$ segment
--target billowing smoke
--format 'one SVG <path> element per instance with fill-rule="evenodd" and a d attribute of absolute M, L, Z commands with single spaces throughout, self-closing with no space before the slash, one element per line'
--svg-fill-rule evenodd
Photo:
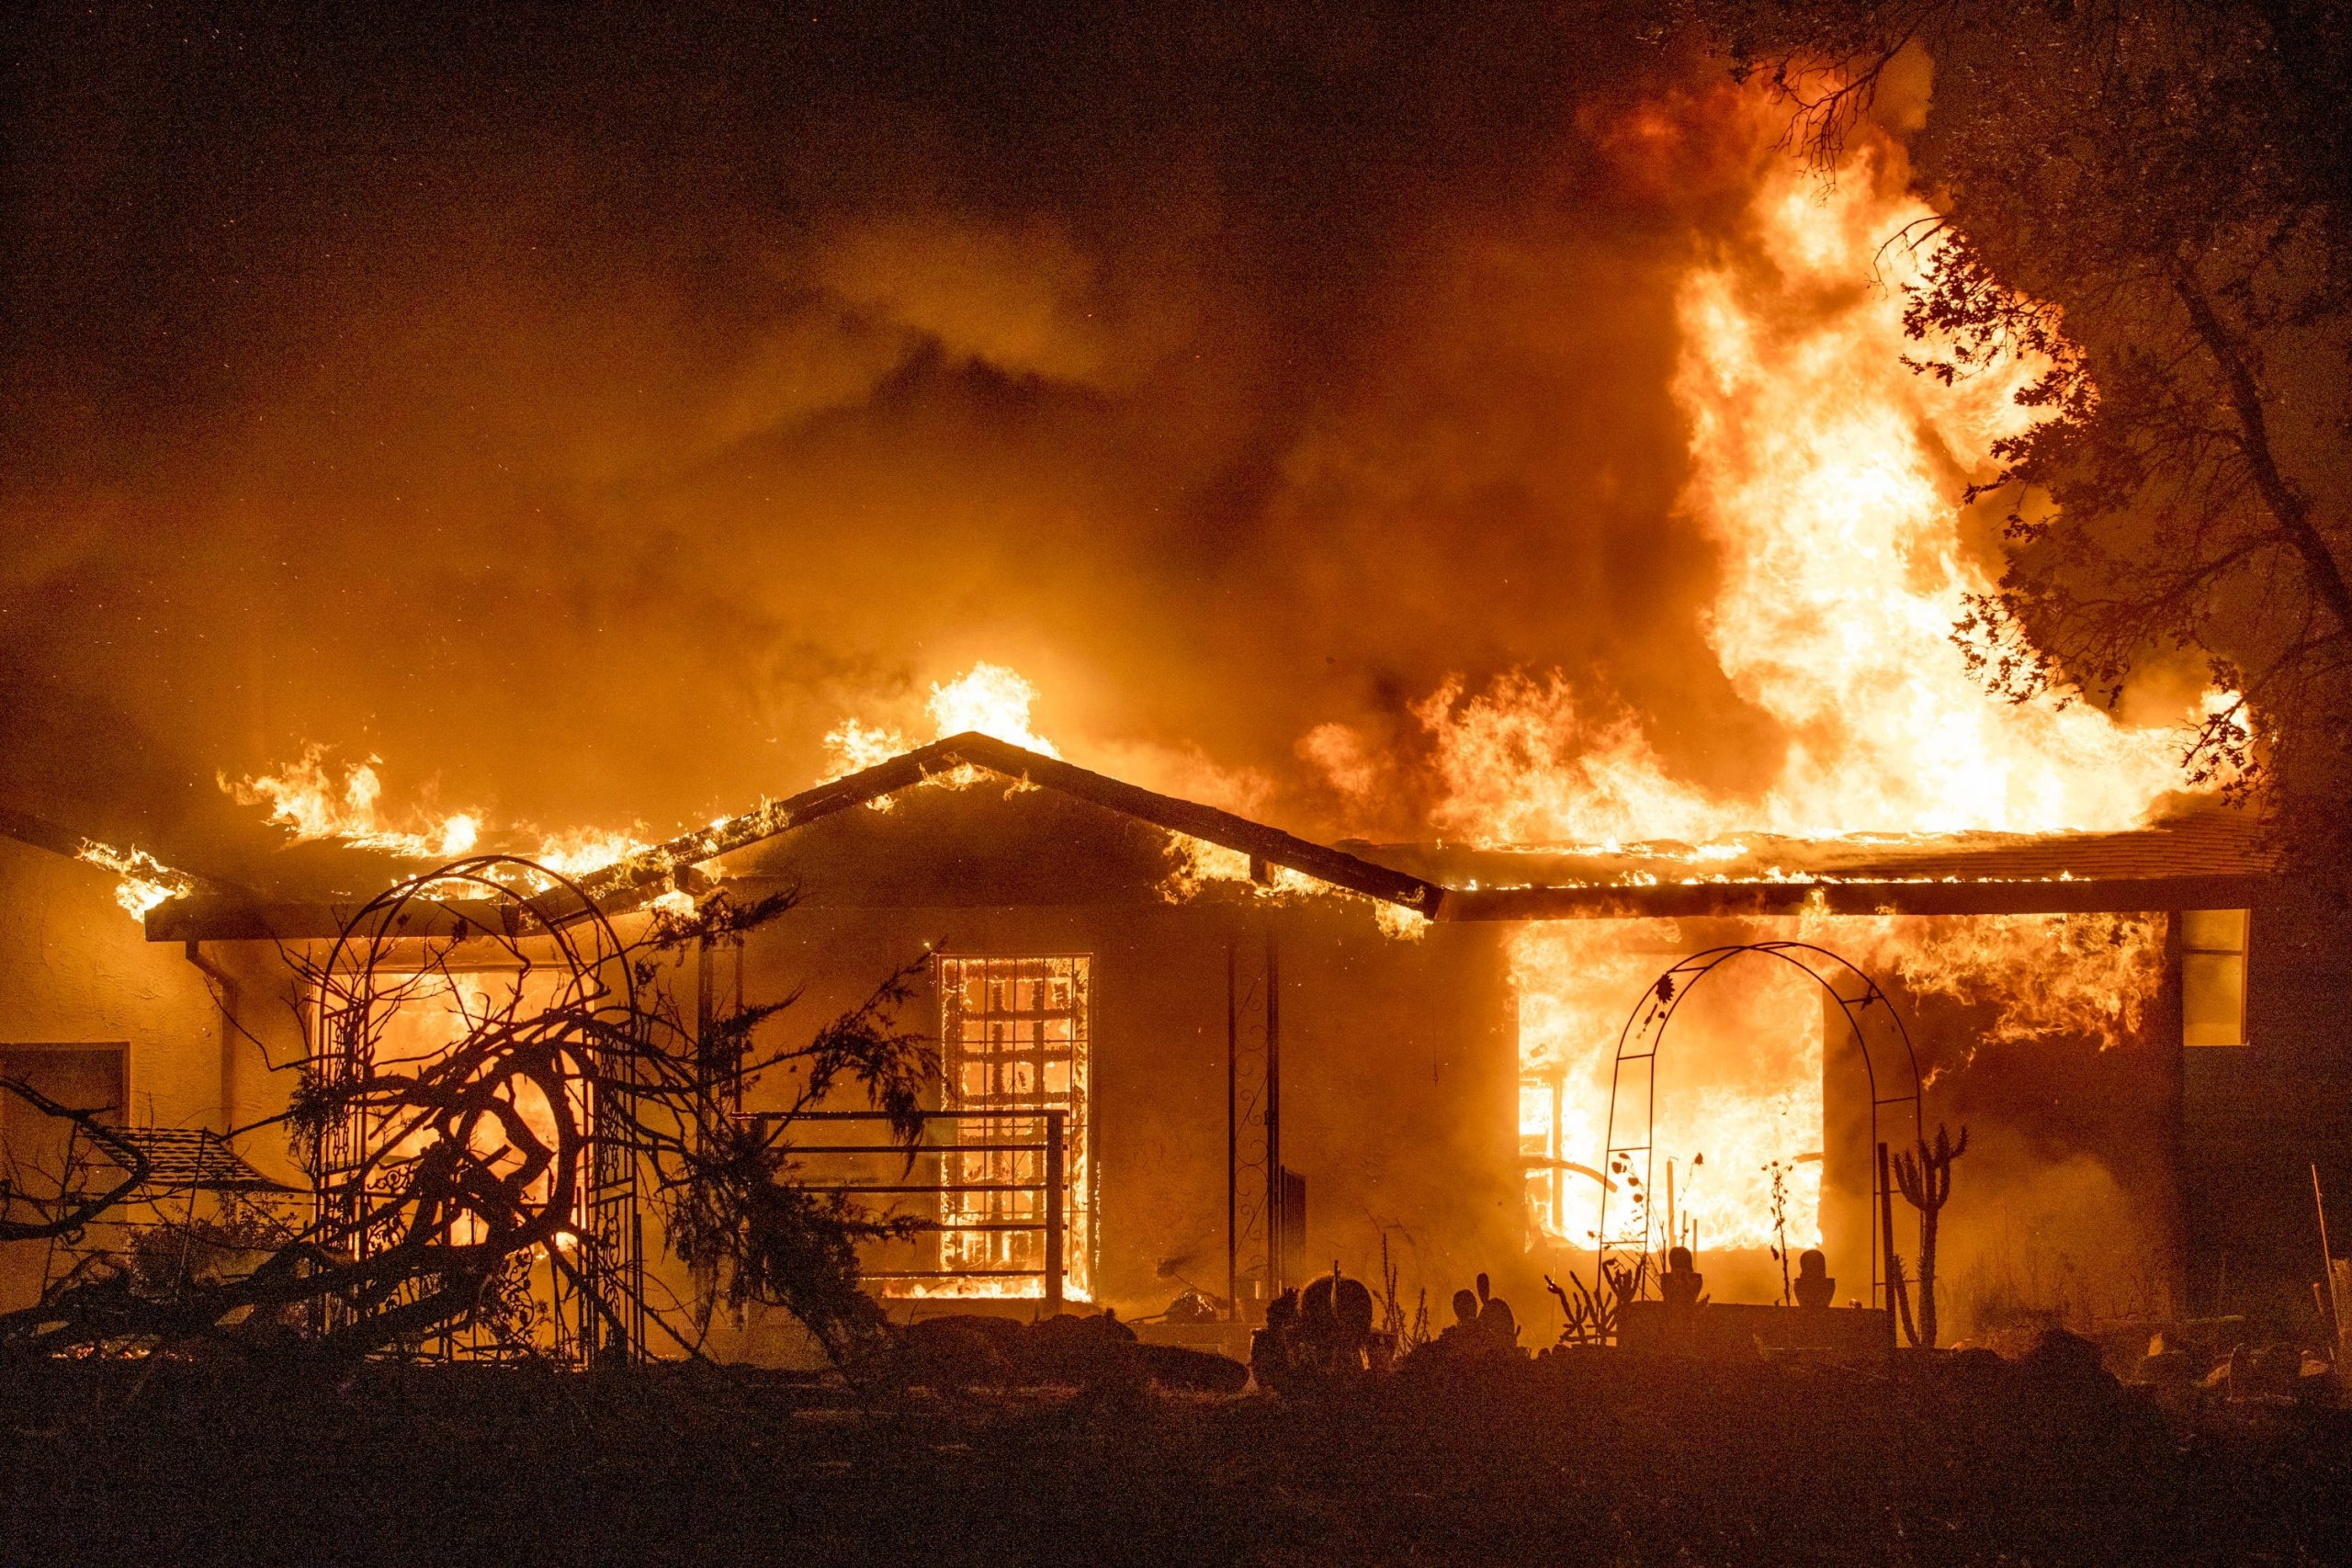
<path fill-rule="evenodd" d="M 667 825 L 817 777 L 827 728 L 988 658 L 1017 666 L 1044 690 L 1039 722 L 1085 760 L 1333 829 L 1328 781 L 1295 748 L 1319 724 L 1393 730 L 1443 678 L 1541 666 L 1708 736 L 1746 718 L 1696 635 L 1714 568 L 1704 536 L 1674 514 L 1686 437 L 1672 401 L 1675 285 L 1714 227 L 1731 221 L 1762 148 L 1714 111 L 1721 71 L 1605 15 L 1561 23 L 1505 7 L 1343 21 L 1315 6 L 1173 23 L 1156 11 L 1023 22 L 949 8 L 890 20 L 526 14 L 364 42 L 325 19 L 41 17 L 22 50 L 44 64 L 9 110 L 14 255 L 0 581 L 0 699 L 13 715 L 4 793 L 99 829 L 187 838 L 232 807 L 215 786 L 325 744 L 348 761 L 380 753 L 387 799 L 438 798 L 513 822 Z"/>

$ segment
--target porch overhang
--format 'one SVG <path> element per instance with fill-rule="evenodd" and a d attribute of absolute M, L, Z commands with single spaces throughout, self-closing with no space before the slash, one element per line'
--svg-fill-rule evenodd
<path fill-rule="evenodd" d="M 1957 879 L 1711 882 L 1686 885 L 1498 887 L 1450 890 L 1439 919 L 1453 921 L 1515 921 L 1583 919 L 1792 917 L 1811 912 L 1849 916 L 1883 914 L 1954 916 L 2137 912 L 2253 907 L 2278 900 L 2284 890 L 2275 878 L 2236 875 L 2123 879 L 1978 880 Z"/>

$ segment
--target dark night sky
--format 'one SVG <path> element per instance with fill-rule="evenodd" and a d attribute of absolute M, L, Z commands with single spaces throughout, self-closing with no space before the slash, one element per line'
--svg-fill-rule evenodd
<path fill-rule="evenodd" d="M 96 829 L 187 836 L 227 808 L 212 779 L 289 758 L 308 740 L 386 758 L 386 786 L 538 822 L 670 823 L 809 783 L 824 729 L 991 657 L 1045 688 L 1037 723 L 1074 755 L 1149 783 L 1216 793 L 1190 754 L 1272 780 L 1260 809 L 1328 830 L 1296 740 L 1327 718 L 1382 725 L 1450 672 L 1555 664 L 1652 712 L 1681 694 L 1659 745 L 1702 775 L 1742 749 L 1690 745 L 1739 716 L 1694 631 L 1710 558 L 1673 511 L 1683 437 L 1668 398 L 1672 279 L 1735 207 L 1752 145 L 1712 143 L 1704 124 L 1719 70 L 1640 31 L 1640 6 L 1010 7 L 571 8 L 48 7 L 22 28 L 6 124 L 10 283 L 0 564 L 0 699 L 12 712 L 0 796 Z M 1666 149 L 1622 134 L 1636 107 L 1664 104 L 1688 123 Z"/>

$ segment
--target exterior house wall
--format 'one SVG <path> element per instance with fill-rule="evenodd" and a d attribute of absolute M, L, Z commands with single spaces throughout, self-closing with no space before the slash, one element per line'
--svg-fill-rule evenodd
<path fill-rule="evenodd" d="M 2352 923 L 2342 908 L 2312 896 L 2256 908 L 2250 922 L 2245 1046 L 2184 1048 L 2180 1168 L 2189 1246 L 2188 1274 L 2191 1310 L 2210 1314 L 2247 1314 L 2279 1324 L 2298 1324 L 2314 1313 L 2309 1283 L 2322 1278 L 2312 1172 L 2315 1164 L 2327 1198 L 2333 1246 L 2338 1257 L 2352 1253 Z"/>
<path fill-rule="evenodd" d="M 1245 1099 L 1263 1029 L 1262 956 L 1269 933 L 1279 950 L 1282 1163 L 1306 1179 L 1305 1266 L 1377 1280 L 1385 1235 L 1408 1301 L 1424 1282 L 1437 1300 L 1483 1268 L 1509 1281 L 1525 1245 L 1516 1144 L 1516 1031 L 1498 927 L 1436 926 L 1413 942 L 1382 934 L 1368 901 L 1327 895 L 1261 896 L 1227 883 L 1186 897 L 1168 880 L 1182 867 L 1164 834 L 1119 815 L 1040 790 L 1006 791 L 1001 785 L 907 791 L 888 811 L 847 810 L 729 860 L 726 872 L 743 897 L 792 886 L 801 905 L 749 938 L 741 963 L 747 1001 L 801 993 L 779 1028 L 802 1034 L 865 998 L 880 977 L 932 953 L 966 956 L 1088 955 L 1092 976 L 1091 1145 L 1094 1160 L 1097 1300 L 1130 1316 L 1159 1313 L 1185 1285 L 1226 1292 L 1227 953 L 1235 953 Z M 754 1317 L 718 1337 L 718 1348 L 770 1359 L 802 1353 L 796 1330 Z M 903 1018 L 926 1032 L 939 1028 L 941 1001 L 926 971 Z M 1261 1232 L 1240 1244 L 1241 1293 L 1264 1249 Z M 1243 1134 L 1245 1159 L 1263 1146 L 1254 1128 Z"/>
<path fill-rule="evenodd" d="M 1282 1162 L 1306 1179 L 1306 1265 L 1377 1280 L 1385 1235 L 1408 1299 L 1420 1285 L 1449 1291 L 1483 1268 L 1508 1277 L 1523 1247 L 1515 1143 L 1515 1042 L 1494 933 L 1480 928 L 1442 928 L 1410 944 L 1380 934 L 1363 905 L 1322 900 L 1270 908 L 1159 905 L 802 908 L 751 937 L 743 959 L 743 992 L 752 1001 L 806 987 L 780 1028 L 791 1038 L 861 1001 L 879 977 L 924 953 L 1000 957 L 1084 953 L 1092 963 L 1091 1103 L 1098 1301 L 1130 1317 L 1159 1313 L 1188 1283 L 1221 1296 L 1227 1290 L 1227 943 L 1250 975 L 1271 929 L 1281 956 Z M 801 1352 L 797 1330 L 756 1316 L 718 1337 L 721 1351 L 790 1360 Z M 927 972 L 903 1016 L 919 1028 L 937 1029 L 940 998 Z M 1241 1243 L 1242 1294 L 1265 1244 L 1253 1237 Z M 774 1109 L 786 1089 L 780 1083 L 747 1109 Z M 1245 1010 L 1262 1009 L 1261 993 L 1243 997 Z"/>
<path fill-rule="evenodd" d="M 805 990 L 777 1029 L 803 1032 L 864 999 L 881 976 L 931 952 L 996 957 L 1083 953 L 1093 962 L 1092 1124 L 1100 1299 L 1129 1316 L 1159 1312 L 1187 1281 L 1221 1294 L 1225 1281 L 1227 953 L 1238 953 L 1246 992 L 1270 931 L 1282 955 L 1283 1161 L 1307 1180 L 1305 1267 L 1377 1280 L 1385 1239 L 1409 1303 L 1421 1287 L 1437 1304 L 1476 1271 L 1490 1271 L 1541 1338 L 1541 1269 L 1562 1259 L 1526 1252 L 1516 1133 L 1517 1026 L 1501 924 L 1437 924 L 1411 942 L 1382 934 L 1366 900 L 1335 896 L 1269 896 L 1228 882 L 1182 889 L 1183 859 L 1160 830 L 1054 792 L 1003 785 L 906 790 L 888 810 L 848 809 L 731 857 L 723 867 L 741 896 L 795 886 L 802 904 L 752 938 L 739 969 L 747 1000 Z M 1989 1298 L 2042 1270 L 2105 1269 L 2098 1303 L 2111 1310 L 2131 1294 L 2132 1274 L 2187 1279 L 2190 1308 L 2304 1309 L 2318 1268 L 2308 1168 L 2315 1160 L 2352 1233 L 2352 1073 L 2340 1044 L 2352 950 L 2332 909 L 2291 904 L 2255 915 L 2247 1048 L 2181 1051 L 2177 990 L 2132 1039 L 1992 1045 L 1982 1011 L 1909 998 L 1925 1060 L 1939 1073 L 1927 1117 L 1973 1128 L 1962 1197 L 1946 1219 L 1946 1288 Z M 225 1031 L 214 988 L 176 944 L 151 943 L 112 900 L 113 877 L 99 869 L 0 838 L 0 1042 L 127 1042 L 131 1120 L 181 1127 L 247 1123 L 283 1103 L 288 1074 L 269 1074 L 254 1041 Z M 291 974 L 268 942 L 216 942 L 202 953 L 234 982 L 222 994 L 280 1064 L 297 1057 Z M 775 1360 L 797 1356 L 797 1331 L 757 1321 L 719 1330 L 713 1348 Z M 904 1017 L 935 1031 L 940 1001 L 926 972 Z M 293 1174 L 274 1139 L 253 1139 L 245 1153 L 276 1175 Z M 1262 1026 L 1261 998 L 1243 998 L 1242 1032 Z M 1869 1270 L 1841 1258 L 1832 1267 L 1858 1285 Z M 1244 1280 L 1263 1244 L 1242 1244 Z"/>
<path fill-rule="evenodd" d="M 149 944 L 139 924 L 115 900 L 113 874 L 9 839 L 0 837 L 0 1046 L 27 1043 L 127 1043 L 130 1101 L 119 1111 L 126 1122 L 221 1128 L 225 1100 L 223 1025 L 220 1010 L 203 977 L 176 947 Z"/>
<path fill-rule="evenodd" d="M 220 1130 L 254 1118 L 265 1105 L 282 1103 L 284 1089 L 269 1081 L 253 1043 L 227 1026 L 215 989 L 178 945 L 150 944 L 139 925 L 115 900 L 112 873 L 0 836 L 0 1047 L 40 1077 L 37 1054 L 22 1047 L 85 1044 L 126 1046 L 127 1100 L 115 1113 L 124 1124 Z M 284 1028 L 285 972 L 274 951 L 253 943 L 207 948 L 233 985 L 220 993 L 250 1014 L 254 1028 L 266 1032 Z M 0 1245 L 0 1307 L 22 1304 L 38 1293 L 42 1271 L 55 1262 L 45 1242 Z M 248 1139 L 259 1165 L 282 1178 L 292 1173 L 275 1139 Z M 46 1144 L 48 1128 L 33 1132 L 37 1112 L 12 1103 L 9 1119 Z"/>
<path fill-rule="evenodd" d="M 2162 1322 L 2178 1310 L 2185 1245 L 2174 1145 L 2180 1098 L 2178 1025 L 2168 987 L 2132 1029 L 2119 1022 L 2113 1037 L 2084 1032 L 2003 1042 L 1994 1032 L 1998 1009 L 1933 997 L 1906 998 L 1931 1080 L 1924 1100 L 1926 1133 L 1932 1139 L 1939 1125 L 1969 1132 L 1969 1151 L 1954 1165 L 1951 1204 L 1942 1213 L 1939 1295 L 1948 1338 L 2057 1318 L 2075 1326 Z M 1901 1249 L 1910 1249 L 1908 1209 L 1898 1202 Z M 1908 1129 L 1889 1139 L 1900 1149 Z"/>
<path fill-rule="evenodd" d="M 2003 1005 L 1910 987 L 1885 956 L 1883 921 L 1833 917 L 1804 928 L 1804 940 L 1855 960 L 1888 995 L 1915 1050 L 1921 1079 L 1920 1128 L 1931 1139 L 1939 1124 L 1970 1136 L 1940 1221 L 1939 1295 L 1945 1338 L 2056 1315 L 2075 1323 L 2160 1316 L 2177 1302 L 2180 1247 L 2173 1134 L 2179 1105 L 2178 1017 L 2167 992 L 2135 1015 L 2011 1041 L 1999 1038 Z M 1821 1241 L 1840 1300 L 1869 1300 L 1881 1233 L 1873 1200 L 1872 1092 L 1889 1099 L 1879 1110 L 1875 1137 L 1900 1154 L 1915 1137 L 1908 1068 L 1883 1017 L 1872 1030 L 1867 1067 L 1841 1010 L 1824 990 L 1812 1012 L 1821 1034 Z M 1741 1013 L 1736 1003 L 1713 1024 L 1685 1010 L 1659 1044 L 1656 1080 L 1661 1124 L 1738 1069 L 1758 1045 L 1785 1051 L 1788 1041 L 1753 1038 L 1767 1015 Z M 1769 918 L 1678 921 L 1671 942 L 1657 928 L 1625 923 L 1621 952 L 1645 954 L 1617 1003 L 1600 1011 L 1611 1031 L 1679 955 L 1795 937 L 1792 922 Z M 1736 1248 L 1702 1241 L 1701 1263 L 1715 1301 L 1776 1300 L 1781 1291 L 1781 1265 L 1765 1247 Z M 1747 980 L 1792 974 L 1763 956 L 1741 956 L 1686 991 L 1719 1000 Z M 1968 941 L 1981 916 L 1917 916 L 1911 934 L 1926 946 Z M 1547 1267 L 1592 1277 L 1590 1242 L 1548 1248 Z M 1916 1221 L 1897 1200 L 1897 1250 L 1917 1264 Z M 1749 1148 L 1753 1162 L 1798 1151 Z M 1637 1104 L 1644 1076 L 1637 1067 L 1626 1079 Z M 2029 967 L 2014 980 L 2023 993 L 2036 982 Z M 1726 1148 L 1704 1150 L 1721 1175 Z M 1524 1314 L 1548 1324 L 1548 1302 Z M 1598 1164 L 1595 1145 L 1569 1156 Z M 1849 996 L 1859 982 L 1835 976 Z"/>

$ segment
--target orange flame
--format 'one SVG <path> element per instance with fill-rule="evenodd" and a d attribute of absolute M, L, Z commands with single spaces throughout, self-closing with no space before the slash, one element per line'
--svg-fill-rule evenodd
<path fill-rule="evenodd" d="M 983 660 L 952 681 L 932 684 L 926 708 L 935 740 L 973 730 L 1049 757 L 1060 758 L 1060 750 L 1033 728 L 1031 712 L 1039 694 L 1034 683 L 1010 667 Z M 825 782 L 865 770 L 915 749 L 917 744 L 901 728 L 850 716 L 823 737 L 830 767 Z"/>
<path fill-rule="evenodd" d="M 306 745 L 300 759 L 273 773 L 234 781 L 220 774 L 220 786 L 243 805 L 267 805 L 270 820 L 287 829 L 294 842 L 333 840 L 413 859 L 456 860 L 481 848 L 487 829 L 481 813 L 467 811 L 438 815 L 416 809 L 395 823 L 384 811 L 379 756 L 334 769 L 327 761 L 328 748 L 316 742 Z M 650 846 L 632 834 L 609 829 L 583 829 L 541 833 L 525 852 L 550 872 L 576 877 L 613 864 Z"/>
<path fill-rule="evenodd" d="M 1672 391 L 1690 424 L 1691 474 L 1681 502 L 1717 547 L 1723 578 L 1705 623 L 1709 647 L 1742 697 L 1780 722 L 1789 740 L 1774 783 L 1757 798 L 1718 797 L 1676 778 L 1633 715 L 1596 711 L 1561 674 L 1509 673 L 1475 696 L 1451 680 L 1414 710 L 1431 735 L 1443 797 L 1437 822 L 1488 841 L 1696 840 L 1746 829 L 1816 837 L 1864 829 L 2038 831 L 2139 827 L 2161 795 L 2181 786 L 2179 730 L 2125 728 L 2102 711 L 2052 694 L 2018 705 L 1988 701 L 1951 637 L 1969 596 L 1993 588 L 1985 568 L 1963 550 L 1956 496 L 1968 480 L 1986 477 L 1992 446 L 2041 416 L 2015 400 L 2041 367 L 2019 360 L 1948 386 L 1906 368 L 1901 287 L 1921 277 L 1939 242 L 1888 246 L 1889 239 L 1935 215 L 1903 191 L 1898 156 L 1886 147 L 1861 146 L 1826 185 L 1791 158 L 1770 173 L 1748 211 L 1750 247 L 1689 274 L 1677 297 L 1683 347 Z M 1330 760 L 1333 784 L 1363 795 L 1375 785 L 1326 726 L 1308 752 Z M 2177 716 L 2186 727 L 2224 698 L 2211 693 Z"/>
<path fill-rule="evenodd" d="M 1992 585 L 1962 544 L 1956 494 L 1985 473 L 1993 444 L 2041 416 L 2015 400 L 2041 367 L 2017 362 L 1948 387 L 1905 367 L 1901 286 L 1921 276 L 1937 241 L 1911 250 L 1886 242 L 1934 215 L 1904 190 L 1899 153 L 1865 143 L 1824 184 L 1790 158 L 1768 172 L 1748 211 L 1748 245 L 1691 270 L 1677 296 L 1683 346 L 1672 392 L 1690 423 L 1691 473 L 1682 502 L 1717 546 L 1723 573 L 1705 634 L 1721 667 L 1743 698 L 1781 722 L 1789 742 L 1771 785 L 1754 799 L 1718 797 L 1676 778 L 1634 716 L 1593 709 L 1562 675 L 1509 674 L 1474 696 L 1451 681 L 1415 711 L 1433 738 L 1444 825 L 1487 841 L 1702 840 L 1747 829 L 1816 837 L 1856 830 L 2130 829 L 2180 784 L 2178 733 L 2122 728 L 2102 711 L 2053 698 L 1999 705 L 1973 683 L 1951 637 L 1967 597 Z M 1511 942 L 1521 1017 L 1522 1127 L 1533 1216 L 1542 1231 L 1581 1246 L 1591 1239 L 1610 1108 L 1609 1072 L 1625 1012 L 1681 944 L 1672 921 L 1528 927 Z M 1772 1237 L 1767 1167 L 1790 1167 L 1790 1244 L 1817 1235 L 1821 1073 L 1820 1001 L 1753 983 L 1736 1002 L 1738 1050 L 1711 1055 L 1707 1028 L 1662 1070 L 1658 1160 L 1705 1158 L 1706 1179 L 1684 1206 L 1715 1246 L 1760 1246 Z M 1804 933 L 1923 995 L 2000 1004 L 1989 1038 L 2122 1037 L 2139 1026 L 2161 976 L 2161 926 L 2146 917 L 1840 918 L 1816 913 L 1799 921 Z M 1321 734 L 1313 755 L 1356 755 Z M 1332 767 L 1335 784 L 1367 786 Z"/>
<path fill-rule="evenodd" d="M 1005 666 L 981 661 L 952 682 L 933 685 L 927 708 L 940 738 L 973 730 L 1049 757 L 1060 757 L 1059 750 L 1031 728 L 1031 710 L 1039 694 L 1035 686 L 1016 671 Z"/>
<path fill-rule="evenodd" d="M 1865 146 L 1826 188 L 1791 161 L 1768 181 L 1751 212 L 1761 260 L 1694 271 L 1678 301 L 1685 344 L 1674 394 L 1691 423 L 1693 473 L 1684 501 L 1720 545 L 1725 574 L 1711 616 L 1710 643 L 1739 692 L 1786 725 L 1794 740 L 1759 817 L 1763 824 L 1803 834 L 1876 827 L 1919 830 L 2120 829 L 2142 824 L 2154 799 L 2180 784 L 2177 734 L 2121 728 L 2101 711 L 2050 696 L 2019 705 L 1993 703 L 1970 676 L 1951 636 L 1968 595 L 1993 588 L 1984 569 L 1962 552 L 1953 496 L 1965 480 L 1985 477 L 1992 444 L 2041 417 L 2015 397 L 2044 367 L 2021 361 L 1948 387 L 1905 366 L 1901 286 L 1919 279 L 1938 243 L 1881 250 L 1890 237 L 1935 215 L 1902 191 L 1892 152 Z"/>
<path fill-rule="evenodd" d="M 305 746 L 301 757 L 276 773 L 232 781 L 224 773 L 219 776 L 220 787 L 243 805 L 267 805 L 270 820 L 288 829 L 295 841 L 335 840 L 412 858 L 455 858 L 471 852 L 479 839 L 482 821 L 476 813 L 459 812 L 435 818 L 419 814 L 407 828 L 386 823 L 378 808 L 383 791 L 377 771 L 380 757 L 345 765 L 336 780 L 325 761 L 328 748 L 313 742 Z"/>
<path fill-rule="evenodd" d="M 117 903 L 136 920 L 142 920 L 152 909 L 171 899 L 194 892 L 195 880 L 139 848 L 120 849 L 85 839 L 75 852 L 77 859 L 117 873 L 119 879 L 114 896 Z"/>
<path fill-rule="evenodd" d="M 653 845 L 628 833 L 587 828 L 544 835 L 530 857 L 551 872 L 576 878 L 613 865 Z"/>
<path fill-rule="evenodd" d="M 1769 1168 L 1775 1160 L 1789 1170 L 1784 1226 L 1790 1247 L 1818 1246 L 1823 1051 L 1821 998 L 1812 981 L 1791 967 L 1764 962 L 1726 966 L 1679 1010 L 1671 1038 L 1657 1064 L 1656 1119 L 1650 1129 L 1663 1229 L 1662 1185 L 1669 1161 L 1679 1172 L 1676 1232 L 1712 1247 L 1760 1247 L 1775 1240 Z M 1509 948 L 1520 1002 L 1522 1151 L 1530 1163 L 1531 1219 L 1540 1231 L 1583 1247 L 1594 1241 L 1611 1120 L 1611 1066 L 1628 1010 L 1683 945 L 1676 921 L 1548 921 L 1515 931 Z M 1616 1100 L 1616 1141 L 1623 1145 L 1645 1112 L 1637 1073 Z M 1611 1209 L 1622 1219 L 1629 1198 L 1620 1172 Z"/>

